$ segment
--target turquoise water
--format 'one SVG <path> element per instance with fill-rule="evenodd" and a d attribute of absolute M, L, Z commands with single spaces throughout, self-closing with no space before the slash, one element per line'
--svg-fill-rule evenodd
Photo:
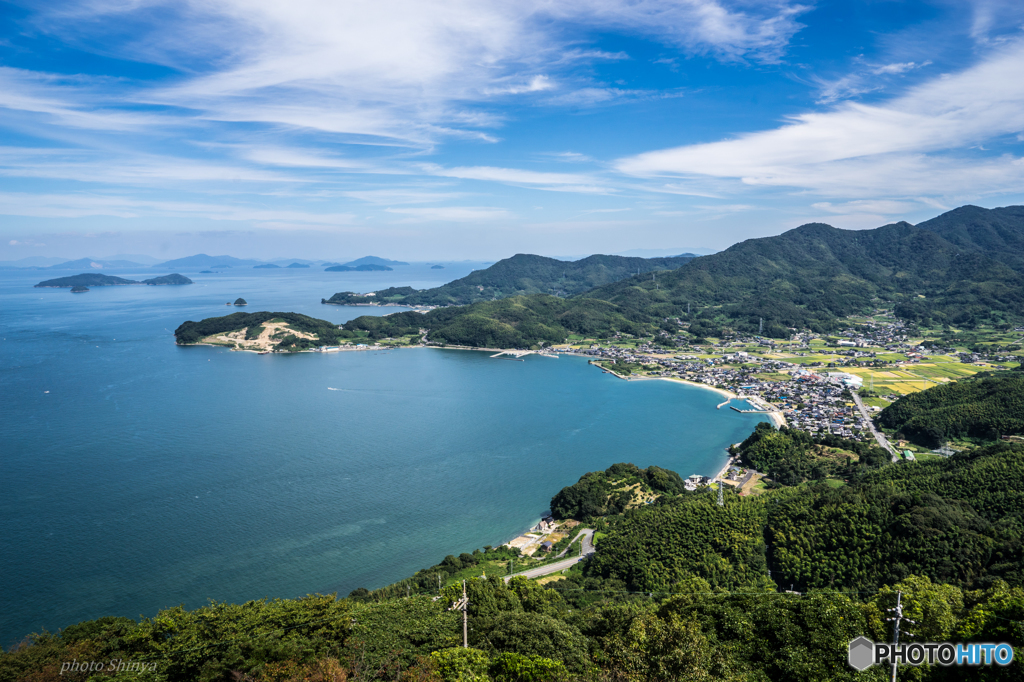
<path fill-rule="evenodd" d="M 0 273 L 0 446 L 4 473 L 0 479 L 0 576 L 0 644 L 9 645 L 28 632 L 56 628 L 103 615 L 138 617 L 172 605 L 199 606 L 208 600 L 235 601 L 379 587 L 456 553 L 506 541 L 537 520 L 553 494 L 585 473 L 621 461 L 663 466 L 683 474 L 716 472 L 725 459 L 724 447 L 748 434 L 760 417 L 715 408 L 720 396 L 710 391 L 661 381 L 624 382 L 573 357 L 500 360 L 479 352 L 429 349 L 274 356 L 174 345 L 171 332 L 181 321 L 234 312 L 222 303 L 243 295 L 254 310 L 292 310 L 340 322 L 361 314 L 394 310 L 321 306 L 318 300 L 340 290 L 369 290 L 392 285 L 430 286 L 467 273 L 468 268 L 440 271 L 412 268 L 390 273 L 266 272 L 192 276 L 196 284 L 185 287 L 107 287 L 76 296 L 62 290 L 31 289 L 40 273 Z"/>

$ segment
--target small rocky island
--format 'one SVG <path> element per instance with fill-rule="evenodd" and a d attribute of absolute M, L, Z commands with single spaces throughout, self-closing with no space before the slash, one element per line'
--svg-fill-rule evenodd
<path fill-rule="evenodd" d="M 239 297 L 234 301 L 233 305 L 238 306 L 245 306 L 247 305 L 247 301 L 243 298 Z"/>
<path fill-rule="evenodd" d="M 431 269 L 436 270 L 445 269 L 443 265 L 437 264 L 431 266 Z"/>
<path fill-rule="evenodd" d="M 84 273 L 77 275 L 64 277 L 43 281 L 33 286 L 37 288 L 61 288 L 99 286 L 148 285 L 180 285 L 193 284 L 192 280 L 177 273 L 139 281 L 126 279 L 114 276 L 95 273 Z"/>
<path fill-rule="evenodd" d="M 90 291 L 87 287 L 78 285 L 80 286 L 73 286 L 70 291 L 72 293 L 82 293 Z"/>

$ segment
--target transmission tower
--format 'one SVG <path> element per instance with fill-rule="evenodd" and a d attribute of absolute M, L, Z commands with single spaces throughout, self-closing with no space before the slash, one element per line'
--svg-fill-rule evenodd
<path fill-rule="evenodd" d="M 718 498 L 717 502 L 719 506 L 724 507 L 724 479 L 720 477 L 718 488 Z"/>
<path fill-rule="evenodd" d="M 759 318 L 759 336 L 763 335 L 763 318 Z"/>
<path fill-rule="evenodd" d="M 897 678 L 897 664 L 895 660 L 895 648 L 899 642 L 901 621 L 905 621 L 915 625 L 916 623 L 903 615 L 902 604 L 901 606 L 902 591 L 897 591 L 897 604 L 895 608 L 886 610 L 895 616 L 885 619 L 894 623 L 893 632 L 893 654 L 890 658 L 892 662 L 892 672 L 891 681 L 896 682 Z M 908 636 L 913 636 L 913 633 L 903 632 Z"/>

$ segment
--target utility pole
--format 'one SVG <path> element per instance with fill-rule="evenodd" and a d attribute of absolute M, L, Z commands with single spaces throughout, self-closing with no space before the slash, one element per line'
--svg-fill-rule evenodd
<path fill-rule="evenodd" d="M 463 632 L 464 648 L 468 648 L 468 605 L 469 601 L 466 592 L 466 581 L 463 579 L 463 595 L 461 599 L 453 603 L 452 607 L 447 610 L 452 611 L 462 611 L 463 617 Z"/>

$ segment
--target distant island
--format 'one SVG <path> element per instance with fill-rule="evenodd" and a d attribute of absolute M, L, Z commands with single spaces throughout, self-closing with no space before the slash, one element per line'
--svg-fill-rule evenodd
<path fill-rule="evenodd" d="M 177 273 L 140 281 L 126 279 L 118 277 L 96 273 L 82 273 L 82 274 L 43 281 L 33 287 L 38 288 L 57 288 L 99 286 L 146 285 L 178 285 L 193 284 L 192 280 Z"/>
<path fill-rule="evenodd" d="M 87 287 L 83 286 L 75 286 L 70 289 L 71 293 L 82 293 L 90 291 Z"/>
<path fill-rule="evenodd" d="M 432 268 L 431 269 L 437 270 L 441 269 L 445 269 L 443 265 L 434 265 L 430 267 Z"/>
<path fill-rule="evenodd" d="M 144 280 L 143 283 L 149 285 L 178 285 L 193 284 L 192 280 L 177 273 Z"/>
<path fill-rule="evenodd" d="M 247 301 L 240 297 L 234 301 L 233 305 L 238 306 L 245 306 L 247 305 Z"/>
<path fill-rule="evenodd" d="M 386 259 L 374 256 L 365 256 L 343 264 L 348 266 L 357 267 L 361 265 L 401 266 L 409 266 L 407 262 Z"/>
<path fill-rule="evenodd" d="M 346 265 L 339 265 L 325 268 L 325 271 L 330 272 L 361 271 L 361 272 L 370 271 L 391 271 L 394 269 L 384 265 L 369 263 L 365 263 L 356 266 Z"/>
<path fill-rule="evenodd" d="M 345 332 L 331 322 L 296 313 L 272 312 L 242 313 L 238 312 L 227 316 L 207 318 L 198 322 L 186 321 L 174 331 L 177 345 L 205 344 L 225 346 L 233 350 L 243 350 L 259 352 L 294 352 L 324 346 L 337 345 L 341 339 L 356 336 L 351 332 Z"/>
<path fill-rule="evenodd" d="M 253 269 L 276 269 L 282 267 L 275 264 L 269 263 L 265 263 L 267 264 L 262 264 L 253 266 Z"/>
<path fill-rule="evenodd" d="M 292 269 L 305 268 L 309 268 L 310 266 L 311 265 L 294 262 L 289 265 L 285 267 Z"/>

